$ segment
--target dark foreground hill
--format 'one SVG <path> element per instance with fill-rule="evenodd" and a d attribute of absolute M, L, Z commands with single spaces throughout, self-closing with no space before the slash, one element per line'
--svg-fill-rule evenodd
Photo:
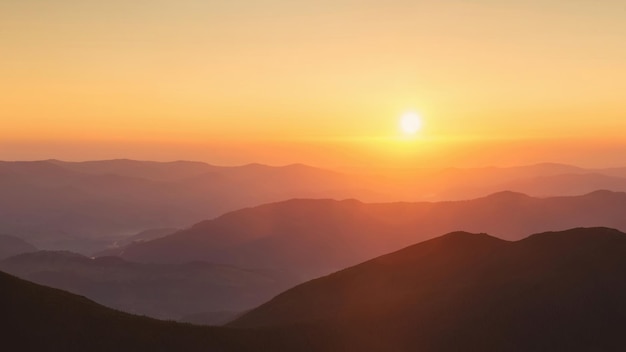
<path fill-rule="evenodd" d="M 372 260 L 328 276 L 297 286 L 238 319 L 231 325 L 241 327 L 283 327 L 297 325 L 327 331 L 317 347 L 319 351 L 620 351 L 626 350 L 624 331 L 626 321 L 626 234 L 607 228 L 580 228 L 567 231 L 538 234 L 517 242 L 509 242 L 483 234 L 453 233 Z"/>
<path fill-rule="evenodd" d="M 256 269 L 290 270 L 303 281 L 333 272 L 369 259 L 445 233 L 456 231 L 485 232 L 504 239 L 517 240 L 534 233 L 580 227 L 604 226 L 626 231 L 626 193 L 599 191 L 582 196 L 570 197 L 536 198 L 513 192 L 503 192 L 470 201 L 444 202 L 390 203 L 370 204 L 352 200 L 341 201 L 327 200 L 291 200 L 228 213 L 216 219 L 200 223 L 188 229 L 163 238 L 134 245 L 125 249 L 123 257 L 131 261 L 146 262 L 186 262 L 192 260 L 200 260 Z"/>
<path fill-rule="evenodd" d="M 59 290 L 37 285 L 0 272 L 0 323 L 2 334 L 1 348 L 6 351 L 37 352 L 104 351 L 132 352 L 143 351 L 192 352 L 196 351 L 211 352 L 295 351 L 298 345 L 294 345 L 294 335 L 280 332 L 201 327 L 178 323 L 161 321 L 119 312 L 99 305 L 85 298 Z"/>
<path fill-rule="evenodd" d="M 145 315 L 161 319 L 180 319 L 191 314 L 230 311 L 238 312 L 251 309 L 273 297 L 277 293 L 291 287 L 288 283 L 293 281 L 283 277 L 279 273 L 247 270 L 229 266 L 198 262 L 179 264 L 145 264 L 129 262 L 117 257 L 104 257 L 93 259 L 74 253 L 41 251 L 16 256 L 0 261 L 0 270 L 33 282 L 83 295 L 101 304 L 130 313 Z"/>

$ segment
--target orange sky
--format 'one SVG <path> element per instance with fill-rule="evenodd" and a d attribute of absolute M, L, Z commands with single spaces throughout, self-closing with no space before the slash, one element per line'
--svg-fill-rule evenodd
<path fill-rule="evenodd" d="M 582 164 L 626 164 L 626 11 L 623 1 L 422 1 L 324 0 L 312 2 L 277 0 L 222 1 L 180 0 L 96 1 L 92 0 L 0 1 L 0 108 L 0 159 L 91 159 L 123 157 L 161 160 L 192 159 L 224 164 L 259 162 L 278 164 L 298 162 L 327 166 L 379 164 L 402 166 L 482 165 L 555 161 Z M 397 118 L 408 109 L 422 113 L 425 128 L 411 141 L 398 134 Z"/>

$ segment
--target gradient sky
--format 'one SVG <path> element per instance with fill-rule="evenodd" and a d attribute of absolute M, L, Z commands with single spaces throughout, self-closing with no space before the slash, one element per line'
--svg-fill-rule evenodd
<path fill-rule="evenodd" d="M 191 159 L 221 164 L 256 162 L 279 164 L 298 162 L 327 166 L 381 164 L 401 166 L 494 165 L 554 161 L 597 166 L 626 165 L 626 3 L 621 0 L 464 1 L 352 0 L 313 1 L 259 0 L 240 1 L 160 0 L 0 0 L 0 160 L 59 158 L 73 160 L 127 157 L 158 160 Z M 401 136 L 396 123 L 404 111 L 418 111 L 424 118 L 424 130 L 412 140 Z"/>

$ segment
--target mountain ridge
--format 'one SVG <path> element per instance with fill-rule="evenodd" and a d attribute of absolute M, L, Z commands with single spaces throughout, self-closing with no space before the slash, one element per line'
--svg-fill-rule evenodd
<path fill-rule="evenodd" d="M 577 227 L 607 226 L 626 231 L 626 193 L 620 192 L 599 191 L 579 196 L 537 198 L 511 192 L 502 192 L 489 196 L 468 201 L 424 202 L 364 203 L 356 200 L 296 199 L 247 208 L 225 214 L 212 220 L 207 220 L 168 236 L 128 247 L 122 256 L 129 260 L 144 262 L 179 262 L 191 260 L 201 260 L 232 264 L 241 267 L 270 268 L 292 268 L 305 280 L 332 272 L 382 254 L 446 233 L 461 230 L 472 232 L 485 232 L 504 239 L 520 239 L 533 233 Z"/>
<path fill-rule="evenodd" d="M 460 350 L 509 351 L 549 350 L 554 351 L 584 351 L 588 350 L 619 351 L 626 345 L 621 329 L 626 319 L 626 307 L 623 303 L 626 286 L 626 233 L 606 228 L 578 228 L 562 231 L 540 233 L 515 242 L 505 241 L 488 235 L 459 232 L 420 243 L 294 287 L 230 323 L 234 327 L 276 328 L 298 326 L 326 331 L 327 336 L 318 350 L 400 351 L 456 351 Z"/>

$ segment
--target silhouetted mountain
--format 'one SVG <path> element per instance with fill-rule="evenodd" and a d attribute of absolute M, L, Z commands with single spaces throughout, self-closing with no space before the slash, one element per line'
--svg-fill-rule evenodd
<path fill-rule="evenodd" d="M 8 258 L 9 257 L 24 253 L 34 252 L 38 250 L 36 247 L 19 238 L 13 236 L 5 235 L 0 234 L 0 259 Z"/>
<path fill-rule="evenodd" d="M 289 270 L 304 280 L 335 271 L 368 259 L 444 233 L 460 230 L 475 232 L 487 232 L 504 239 L 519 239 L 533 233 L 577 227 L 607 226 L 626 231 L 626 193 L 599 191 L 582 196 L 572 197 L 537 198 L 511 192 L 503 192 L 470 201 L 427 203 L 392 203 L 368 204 L 353 200 L 340 201 L 328 200 L 293 200 L 235 211 L 213 220 L 203 222 L 170 236 L 128 247 L 122 256 L 129 260 L 143 262 L 183 262 L 198 260 L 228 264 L 240 267 Z"/>
<path fill-rule="evenodd" d="M 139 314 L 164 319 L 179 319 L 184 316 L 197 313 L 229 310 L 242 311 L 252 308 L 266 301 L 277 293 L 290 287 L 289 283 L 294 281 L 274 272 L 265 272 L 246 270 L 228 266 L 196 262 L 175 265 L 143 264 L 128 262 L 118 257 L 104 257 L 93 259 L 70 252 L 54 252 L 43 251 L 16 256 L 0 261 L 0 270 L 4 271 L 30 281 L 83 295 L 101 304 L 130 313 Z"/>
<path fill-rule="evenodd" d="M 486 235 L 456 232 L 418 244 L 293 288 L 238 319 L 230 325 L 240 327 L 273 327 L 299 326 L 320 333 L 318 351 L 619 351 L 626 349 L 623 327 L 626 320 L 626 234 L 608 228 L 580 228 L 567 231 L 538 234 L 517 242 L 509 242 Z"/>
<path fill-rule="evenodd" d="M 9 351 L 34 352 L 45 351 L 58 352 L 75 351 L 108 351 L 131 352 L 144 351 L 191 352 L 196 351 L 213 352 L 295 351 L 292 337 L 288 333 L 240 330 L 194 326 L 185 324 L 161 321 L 120 312 L 101 306 L 85 298 L 59 290 L 42 286 L 22 280 L 0 272 L 0 324 L 2 328 L 2 349 Z M 299 339 L 299 345 L 306 345 L 305 340 Z"/>

